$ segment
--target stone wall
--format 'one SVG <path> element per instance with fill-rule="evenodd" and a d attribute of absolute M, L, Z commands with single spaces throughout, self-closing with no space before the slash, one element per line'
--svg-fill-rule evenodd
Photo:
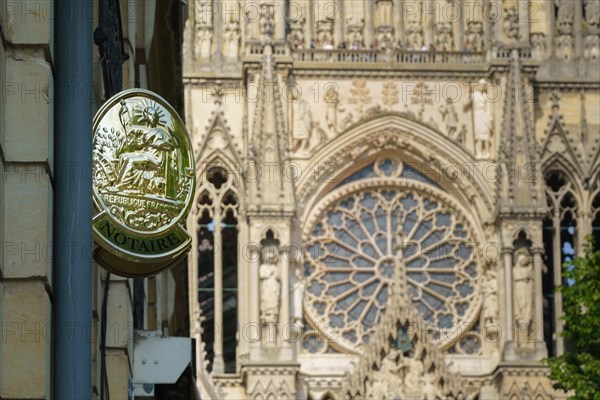
<path fill-rule="evenodd" d="M 53 113 L 52 94 L 53 76 L 52 5 L 50 1 L 25 1 L 21 2 L 3 2 L 0 8 L 1 39 L 0 50 L 0 90 L 2 94 L 0 105 L 0 153 L 2 160 L 0 167 L 0 245 L 0 323 L 2 327 L 0 346 L 0 397 L 17 399 L 50 398 L 51 322 L 52 289 L 51 256 L 52 228 L 52 196 Z"/>

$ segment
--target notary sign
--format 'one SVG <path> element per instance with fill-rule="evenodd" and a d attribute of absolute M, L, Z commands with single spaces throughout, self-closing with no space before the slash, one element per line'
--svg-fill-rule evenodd
<path fill-rule="evenodd" d="M 183 227 L 194 196 L 195 181 L 193 152 L 189 136 L 182 121 L 173 108 L 159 96 L 146 90 L 134 89 L 119 93 L 107 101 L 94 117 L 93 158 L 93 196 L 97 213 L 93 220 L 94 241 L 99 245 L 95 253 L 95 258 L 103 267 L 116 274 L 131 277 L 151 276 L 173 265 L 186 255 L 191 245 L 191 239 Z"/>

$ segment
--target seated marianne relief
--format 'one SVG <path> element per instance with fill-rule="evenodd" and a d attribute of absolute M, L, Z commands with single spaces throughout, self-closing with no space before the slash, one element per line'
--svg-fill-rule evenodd
<path fill-rule="evenodd" d="M 158 110 L 152 107 L 147 107 L 143 109 L 139 124 L 133 125 L 123 121 L 123 125 L 128 133 L 128 138 L 132 139 L 124 143 L 117 165 L 118 171 L 118 177 L 114 186 L 109 189 L 112 191 L 122 191 L 126 193 L 145 193 L 166 197 L 166 185 L 168 169 L 169 156 L 176 146 L 175 138 L 163 127 L 159 125 L 160 116 Z M 120 118 L 124 121 L 123 117 L 130 111 L 123 102 Z"/>

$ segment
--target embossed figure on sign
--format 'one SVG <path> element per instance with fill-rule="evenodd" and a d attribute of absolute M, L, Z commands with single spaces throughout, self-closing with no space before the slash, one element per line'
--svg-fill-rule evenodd
<path fill-rule="evenodd" d="M 127 140 L 124 144 L 123 152 L 119 155 L 118 166 L 118 179 L 112 190 L 127 193 L 147 193 L 165 197 L 168 172 L 169 157 L 176 146 L 175 140 L 165 128 L 159 125 L 160 116 L 159 112 L 155 107 L 147 106 L 142 110 L 138 125 L 131 124 L 131 118 L 127 105 L 123 101 L 121 104 L 122 110 L 120 114 L 121 122 L 127 134 Z"/>

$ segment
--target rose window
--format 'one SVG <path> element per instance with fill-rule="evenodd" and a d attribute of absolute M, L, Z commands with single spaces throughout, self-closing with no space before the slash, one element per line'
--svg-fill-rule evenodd
<path fill-rule="evenodd" d="M 445 332 L 456 331 L 442 340 L 448 346 L 460 337 L 459 329 L 472 324 L 477 312 L 474 300 L 478 291 L 476 282 L 479 272 L 471 227 L 452 199 L 428 180 L 405 178 L 401 171 L 401 164 L 396 162 L 396 173 L 388 173 L 390 160 L 382 160 L 357 173 L 358 179 L 347 179 L 323 200 L 321 211 L 309 222 L 311 229 L 307 234 L 305 273 L 307 281 L 304 305 L 307 320 L 313 329 L 319 331 L 336 329 L 338 333 L 332 345 L 340 350 L 353 350 L 360 344 L 368 342 L 369 332 L 376 326 L 388 300 L 390 283 L 395 267 L 394 257 L 398 254 L 397 237 L 401 231 L 404 244 L 402 261 L 408 281 L 408 285 L 414 306 L 429 326 L 439 328 Z"/>

